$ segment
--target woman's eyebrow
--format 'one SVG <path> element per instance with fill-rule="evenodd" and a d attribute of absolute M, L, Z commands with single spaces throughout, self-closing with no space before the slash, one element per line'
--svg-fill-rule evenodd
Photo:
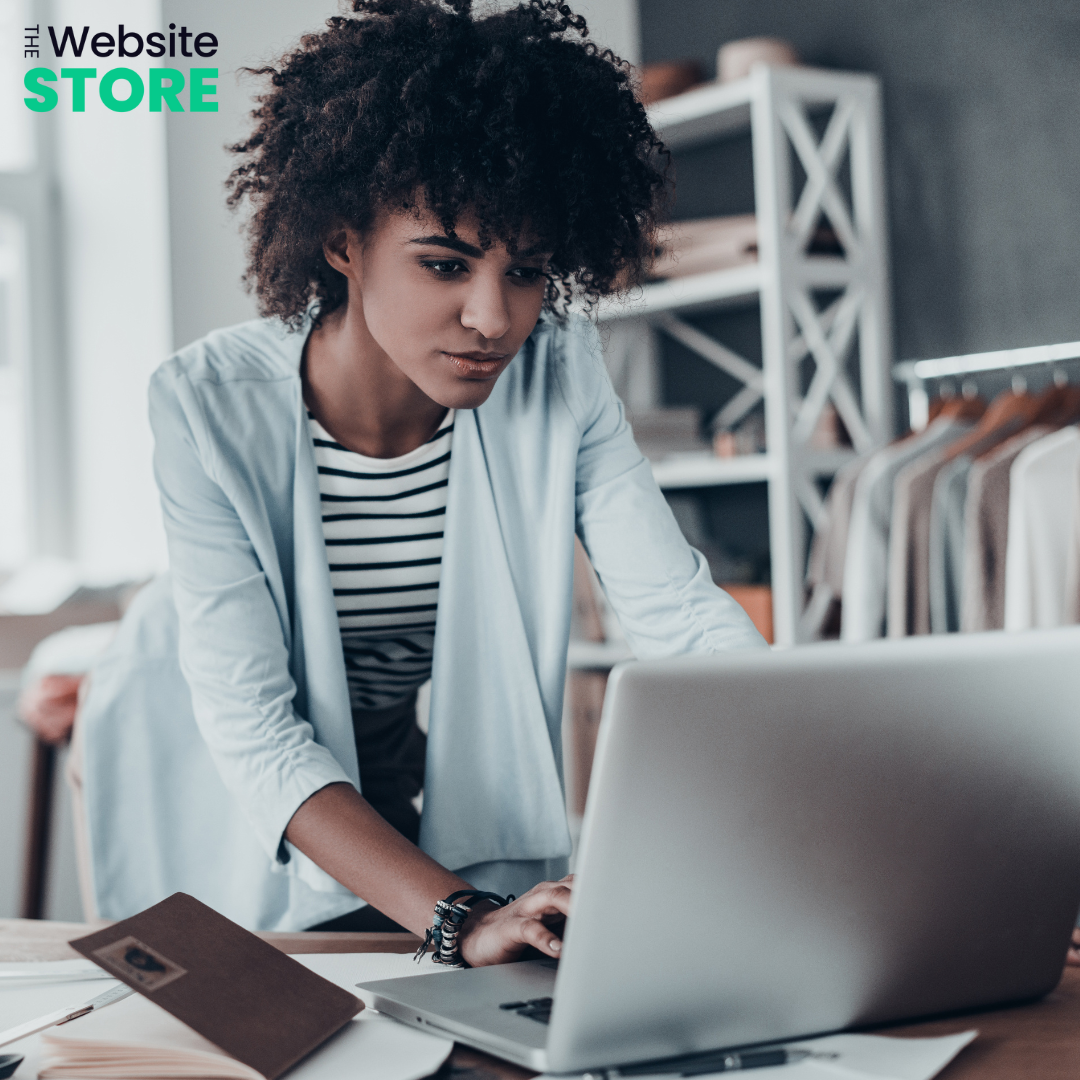
<path fill-rule="evenodd" d="M 443 235 L 432 235 L 410 240 L 409 244 L 440 246 L 474 258 L 484 258 L 483 250 L 458 239 Z"/>

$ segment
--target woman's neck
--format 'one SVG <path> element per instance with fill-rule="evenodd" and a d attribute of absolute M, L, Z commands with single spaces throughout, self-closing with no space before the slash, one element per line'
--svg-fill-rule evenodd
<path fill-rule="evenodd" d="M 353 451 L 373 458 L 400 457 L 424 444 L 438 428 L 448 410 L 425 395 L 398 367 L 371 336 L 358 305 L 348 304 L 327 316 L 310 334 L 305 346 L 301 373 L 305 405 L 318 422 L 338 443 Z"/>

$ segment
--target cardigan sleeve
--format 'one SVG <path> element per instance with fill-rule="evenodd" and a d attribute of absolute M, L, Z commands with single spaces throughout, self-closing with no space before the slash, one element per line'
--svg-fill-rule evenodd
<path fill-rule="evenodd" d="M 562 386 L 575 388 L 567 397 L 581 431 L 576 470 L 576 529 L 635 655 L 642 659 L 763 646 L 765 642 L 739 604 L 713 583 L 705 558 L 688 544 L 634 439 L 605 367 L 594 328 L 587 324 L 562 335 L 565 342 Z"/>
<path fill-rule="evenodd" d="M 215 478 L 214 448 L 206 437 L 198 395 L 184 372 L 173 363 L 164 365 L 151 379 L 150 416 L 155 438 L 154 469 L 161 496 L 179 628 L 180 665 L 190 689 L 196 722 L 223 780 L 269 855 L 280 864 L 291 861 L 283 833 L 291 817 L 307 798 L 330 783 L 352 781 L 327 748 L 316 742 L 312 726 L 292 707 L 297 688 L 289 670 L 287 614 L 276 605 L 256 550 L 235 506 Z M 295 859 L 287 872 L 302 873 L 306 859 Z"/>

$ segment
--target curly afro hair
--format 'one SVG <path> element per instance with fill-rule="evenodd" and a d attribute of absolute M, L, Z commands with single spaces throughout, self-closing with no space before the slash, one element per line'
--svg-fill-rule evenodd
<path fill-rule="evenodd" d="M 296 325 L 314 299 L 321 317 L 346 302 L 346 279 L 323 258 L 323 243 L 333 228 L 347 224 L 362 232 L 380 209 L 423 208 L 433 213 L 451 236 L 461 215 L 475 212 L 484 246 L 498 240 L 510 246 L 525 236 L 551 251 L 545 307 L 557 314 L 573 292 L 587 305 L 616 289 L 637 282 L 652 251 L 651 239 L 666 192 L 667 155 L 635 96 L 628 64 L 588 40 L 585 20 L 554 0 L 531 0 L 515 8 L 482 16 L 471 13 L 469 0 L 352 0 L 353 15 L 328 19 L 326 30 L 308 35 L 274 66 L 247 70 L 270 78 L 253 116 L 258 123 L 251 137 L 229 148 L 241 158 L 228 180 L 229 206 L 250 205 L 247 281 L 264 313 Z"/>

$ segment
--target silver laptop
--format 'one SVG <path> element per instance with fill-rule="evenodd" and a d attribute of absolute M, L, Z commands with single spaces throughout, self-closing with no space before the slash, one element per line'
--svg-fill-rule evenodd
<path fill-rule="evenodd" d="M 379 1011 L 537 1070 L 579 1073 L 1036 998 L 1057 984 L 1080 902 L 1080 628 L 1060 631 L 944 637 L 637 663 L 618 667 L 609 684 L 583 832 L 573 905 L 561 962 L 542 960 L 362 984 Z"/>

